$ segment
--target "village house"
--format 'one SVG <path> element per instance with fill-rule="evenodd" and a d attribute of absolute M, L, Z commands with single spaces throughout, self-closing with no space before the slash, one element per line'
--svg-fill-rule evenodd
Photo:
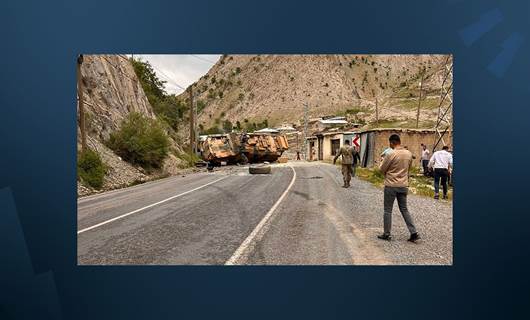
<path fill-rule="evenodd" d="M 403 147 L 407 147 L 412 153 L 415 160 L 413 165 L 420 166 L 421 150 L 421 143 L 426 144 L 431 151 L 434 145 L 438 140 L 438 135 L 434 129 L 414 129 L 392 128 L 378 128 L 362 130 L 356 129 L 343 131 L 337 128 L 333 128 L 322 132 L 317 132 L 307 138 L 307 144 L 308 160 L 313 161 L 332 161 L 335 156 L 338 149 L 343 146 L 345 140 L 349 140 L 352 145 L 359 148 L 361 160 L 361 166 L 368 167 L 379 165 L 381 158 L 381 154 L 388 146 L 388 139 L 392 133 L 400 135 Z M 447 132 L 444 136 L 444 143 L 452 148 L 452 132 Z M 437 147 L 437 151 L 442 148 L 443 144 L 441 141 Z"/>

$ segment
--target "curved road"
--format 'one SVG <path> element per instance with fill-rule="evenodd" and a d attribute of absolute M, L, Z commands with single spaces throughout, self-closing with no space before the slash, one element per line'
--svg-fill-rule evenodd
<path fill-rule="evenodd" d="M 351 189 L 339 188 L 342 182 L 339 170 L 335 166 L 319 163 L 295 162 L 289 165 L 275 165 L 271 175 L 249 175 L 245 167 L 233 167 L 213 173 L 204 173 L 169 178 L 129 188 L 84 198 L 78 200 L 78 264 L 85 265 L 196 264 L 200 265 L 223 264 L 377 264 L 452 264 L 452 203 L 416 196 L 409 196 L 409 206 L 424 240 L 418 244 L 408 243 L 406 229 L 396 207 L 393 226 L 394 242 L 379 241 L 374 237 L 381 231 L 382 217 L 382 191 L 368 183 L 354 179 Z"/>

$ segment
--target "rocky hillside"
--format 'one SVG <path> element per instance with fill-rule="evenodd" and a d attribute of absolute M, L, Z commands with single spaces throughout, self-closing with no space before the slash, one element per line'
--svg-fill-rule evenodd
<path fill-rule="evenodd" d="M 199 112 L 199 123 L 203 128 L 218 127 L 225 121 L 245 123 L 260 122 L 267 119 L 270 126 L 280 125 L 285 122 L 301 123 L 304 103 L 309 103 L 309 117 L 316 117 L 328 115 L 346 115 L 353 120 L 371 126 L 375 126 L 375 100 L 378 99 L 380 126 L 408 127 L 415 123 L 421 73 L 424 69 L 423 98 L 419 124 L 423 127 L 432 127 L 436 118 L 440 89 L 447 57 L 443 55 L 225 55 L 194 86 L 197 95 Z"/>
<path fill-rule="evenodd" d="M 149 174 L 140 167 L 134 166 L 124 161 L 111 150 L 105 146 L 104 142 L 108 140 L 111 133 L 119 128 L 123 119 L 132 112 L 137 112 L 148 118 L 156 117 L 130 62 L 125 56 L 113 55 L 85 55 L 81 70 L 82 75 L 88 147 L 99 154 L 106 166 L 107 170 L 102 190 L 107 190 L 122 187 L 149 180 L 157 176 L 175 173 L 180 170 L 181 161 L 172 154 L 165 160 L 163 169 L 158 172 Z M 78 195 L 84 195 L 96 191 L 78 182 Z M 171 138 L 172 149 L 180 150 L 178 144 Z M 80 131 L 78 126 L 78 150 L 81 149 L 80 140 Z"/>
<path fill-rule="evenodd" d="M 113 55 L 85 55 L 81 70 L 83 78 L 84 96 L 87 124 L 87 130 L 89 135 L 100 140 L 105 140 L 109 138 L 110 133 L 118 129 L 121 122 L 125 116 L 132 112 L 137 112 L 149 118 L 156 118 L 153 111 L 131 64 L 125 56 Z"/>

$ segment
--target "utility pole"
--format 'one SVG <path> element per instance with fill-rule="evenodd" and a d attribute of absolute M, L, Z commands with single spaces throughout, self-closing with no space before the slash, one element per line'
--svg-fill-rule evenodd
<path fill-rule="evenodd" d="M 376 124 L 378 128 L 379 126 L 379 122 L 378 107 L 378 100 L 376 96 L 375 100 L 375 104 L 376 118 Z"/>
<path fill-rule="evenodd" d="M 418 105 L 416 119 L 416 128 L 419 128 L 419 122 L 420 110 L 422 95 L 422 88 L 424 80 L 424 73 L 425 72 L 421 71 L 421 75 L 420 88 L 419 92 Z"/>
<path fill-rule="evenodd" d="M 194 114 L 193 93 L 193 83 L 189 88 L 190 111 L 190 116 L 189 114 L 190 122 L 190 153 L 192 156 L 195 152 L 195 123 L 194 118 L 195 114 Z"/>
<path fill-rule="evenodd" d="M 438 118 L 434 129 L 435 129 L 437 135 L 435 138 L 434 144 L 432 150 L 434 152 L 439 144 L 446 145 L 444 138 L 445 134 L 449 131 L 452 126 L 452 108 L 453 104 L 452 91 L 453 67 L 452 56 L 448 55 L 446 59 L 445 66 L 446 72 L 441 86 L 440 93 L 440 100 L 438 108 Z M 447 97 L 448 103 L 445 107 L 444 102 Z"/>
<path fill-rule="evenodd" d="M 83 62 L 83 56 L 81 53 L 77 58 L 77 80 L 79 115 L 79 123 L 81 135 L 81 144 L 82 148 L 81 151 L 84 152 L 87 150 L 86 136 L 85 117 L 84 107 L 83 92 L 83 87 L 81 70 L 81 66 Z"/>
<path fill-rule="evenodd" d="M 303 149 L 304 158 L 307 162 L 307 140 L 308 122 L 308 107 L 309 109 L 308 103 L 305 103 L 304 106 L 304 130 Z"/>
<path fill-rule="evenodd" d="M 199 130 L 197 125 L 198 121 L 198 108 L 196 107 L 194 107 L 194 138 L 195 152 L 197 153 L 199 150 Z"/>

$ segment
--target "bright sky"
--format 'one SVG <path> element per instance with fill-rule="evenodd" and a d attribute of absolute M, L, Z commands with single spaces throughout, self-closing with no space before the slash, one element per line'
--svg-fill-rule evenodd
<path fill-rule="evenodd" d="M 196 81 L 208 71 L 217 61 L 222 55 L 185 55 L 181 54 L 177 55 L 166 54 L 148 55 L 136 55 L 135 53 L 134 58 L 148 61 L 153 67 L 158 77 L 162 80 L 166 81 L 165 85 L 167 93 L 174 94 L 178 94 L 184 91 L 188 86 Z"/>

